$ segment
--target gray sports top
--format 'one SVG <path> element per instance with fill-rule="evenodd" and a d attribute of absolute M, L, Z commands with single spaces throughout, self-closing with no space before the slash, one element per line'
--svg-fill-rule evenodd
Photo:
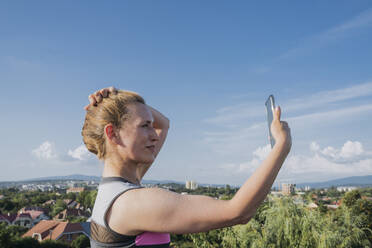
<path fill-rule="evenodd" d="M 138 235 L 123 235 L 114 231 L 108 226 L 106 218 L 107 212 L 118 197 L 129 190 L 134 189 L 143 188 L 143 186 L 134 184 L 120 177 L 103 177 L 98 188 L 97 198 L 96 198 L 91 218 L 91 248 L 116 247 L 144 247 L 148 248 L 150 247 L 157 248 L 170 247 L 170 237 L 169 233 L 144 232 Z"/>

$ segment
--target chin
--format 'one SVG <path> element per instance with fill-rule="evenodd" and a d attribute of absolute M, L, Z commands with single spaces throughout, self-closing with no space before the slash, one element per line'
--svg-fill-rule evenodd
<path fill-rule="evenodd" d="M 155 158 L 153 157 L 149 157 L 151 158 L 143 158 L 136 160 L 140 163 L 147 164 L 150 164 L 154 162 Z"/>

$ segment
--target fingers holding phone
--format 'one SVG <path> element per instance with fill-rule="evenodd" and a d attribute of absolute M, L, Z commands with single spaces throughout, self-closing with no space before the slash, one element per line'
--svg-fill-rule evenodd
<path fill-rule="evenodd" d="M 283 121 L 281 121 L 281 109 L 279 106 L 275 108 L 274 116 L 273 120 L 271 124 L 271 132 L 273 137 L 278 144 L 283 145 L 288 149 L 289 152 L 292 143 L 291 139 L 291 135 L 289 126 L 287 122 Z"/>

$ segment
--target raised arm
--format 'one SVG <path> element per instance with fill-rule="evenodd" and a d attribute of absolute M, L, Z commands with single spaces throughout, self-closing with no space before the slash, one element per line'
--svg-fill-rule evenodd
<path fill-rule="evenodd" d="M 150 109 L 154 119 L 153 126 L 155 129 L 155 130 L 159 137 L 159 139 L 156 145 L 155 146 L 155 154 L 157 155 L 159 152 L 164 143 L 167 136 L 168 131 L 169 127 L 169 123 L 170 123 L 169 119 L 162 114 L 151 106 L 147 105 L 148 108 Z"/>
<path fill-rule="evenodd" d="M 179 233 L 177 234 L 201 232 L 234 225 L 247 223 L 266 196 L 285 159 L 291 148 L 291 141 L 290 130 L 287 123 L 280 121 L 280 107 L 276 111 L 271 130 L 276 141 L 276 144 L 266 159 L 261 165 L 239 190 L 231 200 L 224 201 L 201 195 L 182 195 L 159 188 L 147 188 L 131 190 L 120 196 L 114 203 L 107 217 L 108 225 L 114 230 L 123 234 L 134 235 L 144 231 Z"/>
<path fill-rule="evenodd" d="M 170 123 L 169 119 L 162 114 L 160 112 L 148 105 L 147 106 L 150 110 L 154 119 L 153 126 L 159 138 L 158 141 L 155 146 L 155 156 L 157 156 L 161 149 L 166 139 L 169 127 L 169 123 Z M 151 163 L 150 164 L 146 164 L 140 168 L 142 168 L 140 173 L 141 178 L 143 177 L 150 167 Z"/>
<path fill-rule="evenodd" d="M 290 129 L 286 121 L 280 121 L 281 113 L 280 107 L 277 107 L 271 127 L 271 131 L 275 139 L 276 143 L 269 155 L 256 170 L 250 178 L 248 179 L 231 200 L 235 209 L 243 219 L 242 218 L 242 223 L 247 223 L 255 213 L 260 204 L 264 201 L 279 171 L 291 148 L 292 143 L 291 138 Z"/>

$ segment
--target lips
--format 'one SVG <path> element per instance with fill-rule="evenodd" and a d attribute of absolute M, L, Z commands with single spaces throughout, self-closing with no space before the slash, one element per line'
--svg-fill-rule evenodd
<path fill-rule="evenodd" d="M 155 149 L 155 145 L 149 145 L 151 146 L 146 146 L 146 148 L 150 149 L 153 153 Z"/>

